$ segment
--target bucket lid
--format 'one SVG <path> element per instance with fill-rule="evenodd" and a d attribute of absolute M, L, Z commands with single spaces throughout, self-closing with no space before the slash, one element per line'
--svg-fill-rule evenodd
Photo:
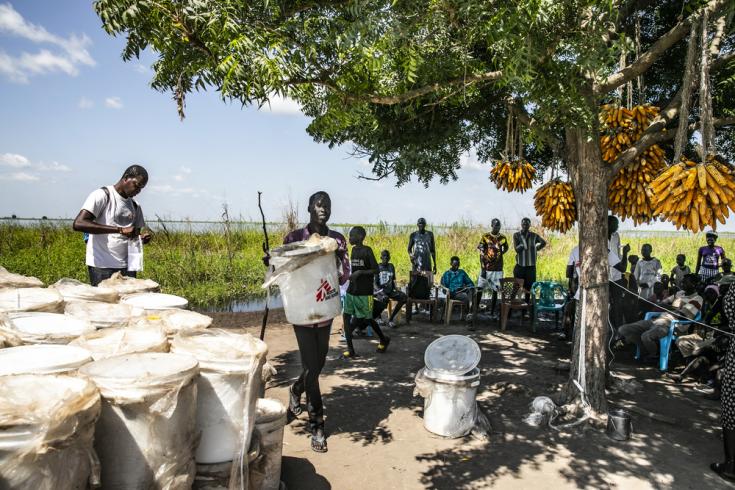
<path fill-rule="evenodd" d="M 66 305 L 65 312 L 70 315 L 81 318 L 89 319 L 94 324 L 101 325 L 127 324 L 131 317 L 142 312 L 126 304 L 118 304 L 95 302 L 73 302 Z"/>
<path fill-rule="evenodd" d="M 480 369 L 475 368 L 464 374 L 459 375 L 440 372 L 435 372 L 428 369 L 424 370 L 424 373 L 427 378 L 440 382 L 453 383 L 460 383 L 476 379 L 480 377 Z"/>
<path fill-rule="evenodd" d="M 81 347 L 89 351 L 95 361 L 119 355 L 143 352 L 163 352 L 167 350 L 168 342 L 166 334 L 162 328 L 115 328 L 103 329 L 80 337 L 69 344 Z"/>
<path fill-rule="evenodd" d="M 256 402 L 256 410 L 255 423 L 258 424 L 270 423 L 286 416 L 286 406 L 278 400 L 267 398 L 259 398 Z"/>
<path fill-rule="evenodd" d="M 191 356 L 198 360 L 201 368 L 214 371 L 233 373 L 245 373 L 250 372 L 253 363 L 265 357 L 267 353 L 267 345 L 250 334 L 233 332 L 222 329 L 207 329 L 205 330 L 183 331 L 175 335 L 171 343 L 171 352 Z"/>
<path fill-rule="evenodd" d="M 479 345 L 472 338 L 462 335 L 446 335 L 435 340 L 427 347 L 424 357 L 426 367 L 431 371 L 444 374 L 463 375 L 476 367 L 480 361 L 481 353 Z"/>
<path fill-rule="evenodd" d="M 198 373 L 198 361 L 192 357 L 165 353 L 137 353 L 112 357 L 87 364 L 79 372 L 93 380 L 105 398 L 116 399 L 131 403 L 144 401 L 146 396 L 172 392 L 185 384 Z"/>
<path fill-rule="evenodd" d="M 0 392 L 4 394 L 0 399 L 0 450 L 29 449 L 29 444 L 40 446 L 54 438 L 64 438 L 74 434 L 82 423 L 94 421 L 99 411 L 99 393 L 93 383 L 83 378 L 70 376 L 26 375 L 0 376 Z M 83 413 L 91 409 L 88 417 Z"/>
<path fill-rule="evenodd" d="M 174 295 L 161 293 L 136 293 L 124 296 L 121 300 L 121 303 L 148 310 L 162 310 L 174 308 L 186 308 L 189 301 L 182 297 Z"/>
<path fill-rule="evenodd" d="M 55 313 L 36 312 L 10 313 L 9 318 L 13 327 L 21 339 L 25 342 L 37 343 L 59 341 L 69 341 L 81 335 L 95 331 L 95 327 L 85 320 L 67 315 Z"/>
<path fill-rule="evenodd" d="M 164 327 L 167 335 L 173 335 L 181 331 L 206 329 L 212 324 L 213 320 L 211 317 L 197 312 L 181 309 L 168 309 L 154 312 L 135 321 L 132 326 L 148 326 L 152 325 Z"/>
<path fill-rule="evenodd" d="M 323 237 L 317 233 L 310 235 L 309 240 L 293 242 L 273 249 L 269 252 L 272 257 L 291 257 L 300 256 L 318 253 L 319 254 L 327 253 L 336 251 L 338 247 L 337 241 L 330 237 Z"/>
<path fill-rule="evenodd" d="M 63 305 L 64 299 L 55 289 L 41 288 L 6 288 L 0 290 L 0 310 L 6 313 L 28 311 L 55 311 L 57 306 Z"/>
<path fill-rule="evenodd" d="M 67 372 L 77 369 L 92 360 L 90 353 L 84 349 L 74 346 L 50 344 L 38 344 L 0 349 L 0 376 L 18 374 L 49 374 Z"/>

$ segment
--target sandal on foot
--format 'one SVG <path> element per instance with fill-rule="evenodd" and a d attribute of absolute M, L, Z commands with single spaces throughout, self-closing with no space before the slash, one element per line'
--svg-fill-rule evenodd
<path fill-rule="evenodd" d="M 380 342 L 377 347 L 376 352 L 381 353 L 385 353 L 390 343 L 390 337 L 386 337 L 384 341 Z"/>
<path fill-rule="evenodd" d="M 289 388 L 289 403 L 288 408 L 295 418 L 296 417 L 301 414 L 303 410 L 300 404 L 300 396 L 298 396 L 293 392 L 291 388 Z"/>
<path fill-rule="evenodd" d="M 328 451 L 327 444 L 326 435 L 322 432 L 317 432 L 312 435 L 311 440 L 311 447 L 313 451 L 320 453 L 325 453 Z"/>
<path fill-rule="evenodd" d="M 340 358 L 341 359 L 347 360 L 359 357 L 357 353 L 356 352 L 344 351 Z"/>

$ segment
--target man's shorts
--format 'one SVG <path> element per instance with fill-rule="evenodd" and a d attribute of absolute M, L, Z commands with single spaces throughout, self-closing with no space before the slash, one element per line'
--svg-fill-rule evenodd
<path fill-rule="evenodd" d="M 373 311 L 373 295 L 354 295 L 347 293 L 344 300 L 343 313 L 347 314 L 359 319 L 371 319 Z"/>
<path fill-rule="evenodd" d="M 500 291 L 500 281 L 503 277 L 503 271 L 485 271 L 485 276 L 483 279 L 482 274 L 478 277 L 478 283 L 477 281 L 478 288 L 489 289 L 495 291 Z"/>

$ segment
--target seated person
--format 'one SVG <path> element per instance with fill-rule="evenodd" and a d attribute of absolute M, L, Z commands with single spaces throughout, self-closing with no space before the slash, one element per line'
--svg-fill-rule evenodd
<path fill-rule="evenodd" d="M 456 255 L 450 258 L 450 269 L 443 274 L 441 280 L 441 285 L 448 290 L 450 299 L 462 301 L 466 309 L 468 309 L 471 296 L 474 284 L 468 275 L 464 270 L 459 268 L 460 260 Z"/>
<path fill-rule="evenodd" d="M 649 297 L 647 298 L 650 302 L 658 304 L 662 303 L 669 295 L 666 294 L 666 290 L 664 284 L 661 282 L 657 282 L 653 284 L 652 291 Z"/>
<path fill-rule="evenodd" d="M 381 261 L 378 265 L 378 272 L 375 276 L 374 287 L 373 318 L 377 320 L 387 307 L 390 300 L 394 300 L 398 303 L 393 310 L 387 324 L 390 328 L 395 327 L 394 320 L 397 314 L 406 303 L 407 299 L 406 295 L 396 288 L 395 279 L 396 274 L 394 266 L 390 261 L 390 254 L 388 250 L 383 250 L 380 257 Z"/>
<path fill-rule="evenodd" d="M 667 297 L 676 294 L 681 288 L 677 287 L 674 282 L 670 277 L 670 276 L 666 274 L 661 274 L 661 283 L 663 284 L 665 297 Z"/>
<path fill-rule="evenodd" d="M 699 312 L 703 303 L 702 297 L 696 292 L 697 278 L 694 274 L 689 274 L 682 280 L 683 290 L 678 292 L 662 301 L 662 306 L 668 307 L 677 314 L 675 315 L 667 312 L 651 320 L 641 320 L 623 325 L 619 329 L 618 333 L 626 342 L 636 344 L 641 350 L 642 358 L 647 361 L 651 361 L 657 358 L 658 340 L 668 335 L 671 321 L 678 319 L 693 319 Z M 688 325 L 683 326 L 688 330 Z"/>
<path fill-rule="evenodd" d="M 728 258 L 722 259 L 722 271 L 713 277 L 707 280 L 707 284 L 716 284 L 720 282 L 723 277 L 731 276 L 733 275 L 732 266 L 732 261 Z"/>

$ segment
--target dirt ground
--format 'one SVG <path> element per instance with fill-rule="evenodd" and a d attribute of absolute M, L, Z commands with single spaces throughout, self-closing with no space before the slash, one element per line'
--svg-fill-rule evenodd
<path fill-rule="evenodd" d="M 633 439 L 620 443 L 607 438 L 603 431 L 587 425 L 558 432 L 547 427 L 533 428 L 522 422 L 534 396 L 555 394 L 568 375 L 557 370 L 558 362 L 568 359 L 570 347 L 546 326 L 533 335 L 527 321 L 523 326 L 511 320 L 508 331 L 500 332 L 495 322 L 480 322 L 474 334 L 457 320 L 448 326 L 427 323 L 417 316 L 409 326 L 402 322 L 389 332 L 393 342 L 385 355 L 375 353 L 376 340 L 358 339 L 355 346 L 362 357 L 349 361 L 339 360 L 341 321 L 337 320 L 332 328 L 329 357 L 321 379 L 326 411 L 329 452 L 321 455 L 310 451 L 305 412 L 285 429 L 282 478 L 289 490 L 356 489 L 386 489 L 571 488 L 672 489 L 735 488 L 708 470 L 709 463 L 723 458 L 719 427 L 719 403 L 705 399 L 693 384 L 675 384 L 659 375 L 658 369 L 636 365 L 629 351 L 618 354 L 612 369 L 623 376 L 636 378 L 642 386 L 634 395 L 611 391 L 607 394 L 611 407 L 635 403 L 640 408 L 676 420 L 670 424 L 633 413 Z M 450 333 L 469 334 L 480 344 L 482 351 L 479 403 L 493 424 L 489 441 L 482 442 L 469 437 L 450 440 L 433 435 L 422 427 L 423 399 L 413 396 L 414 376 L 423 365 L 423 351 L 435 338 Z M 294 336 L 280 309 L 272 312 L 265 338 L 269 348 L 269 359 L 279 372 L 268 385 L 267 396 L 287 402 L 287 388 L 300 372 L 300 361 Z M 261 313 L 215 313 L 214 327 L 243 328 L 257 336 L 260 328 Z"/>

